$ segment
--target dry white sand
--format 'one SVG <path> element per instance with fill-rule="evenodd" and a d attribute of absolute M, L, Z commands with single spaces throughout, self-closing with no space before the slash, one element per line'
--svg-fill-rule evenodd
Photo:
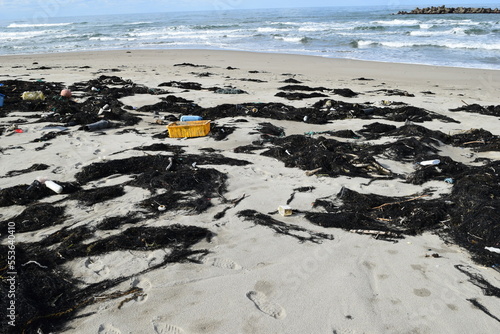
<path fill-rule="evenodd" d="M 149 113 L 136 128 L 146 134 L 129 133 L 114 137 L 112 129 L 104 136 L 76 130 L 42 151 L 33 150 L 41 144 L 29 142 L 43 135 L 45 123 L 20 124 L 25 133 L 1 137 L 1 147 L 21 146 L 1 156 L 0 174 L 29 167 L 35 162 L 51 165 L 49 170 L 0 179 L 1 188 L 32 182 L 40 173 L 60 181 L 71 181 L 81 168 L 94 162 L 144 154 L 139 151 L 123 151 L 137 146 L 164 143 L 184 146 L 187 153 L 199 154 L 201 148 L 214 148 L 227 157 L 251 161 L 247 167 L 212 166 L 229 175 L 227 199 L 248 196 L 216 222 L 213 218 L 224 206 L 214 198 L 212 208 L 200 215 L 164 214 L 157 220 L 145 220 L 139 224 L 146 226 L 163 226 L 175 223 L 205 227 L 217 235 L 209 242 L 201 242 L 194 248 L 210 250 L 210 254 L 197 263 L 174 264 L 142 275 L 133 275 L 158 262 L 169 250 L 149 252 L 125 251 L 71 261 L 66 268 L 87 284 L 131 274 L 133 278 L 115 288 L 122 291 L 132 287 L 143 288 L 144 296 L 118 306 L 124 298 L 104 301 L 82 309 L 77 314 L 92 314 L 72 320 L 64 333 L 169 333 L 483 333 L 500 333 L 500 323 L 472 306 L 468 299 L 475 298 L 500 318 L 500 305 L 494 297 L 487 297 L 453 266 L 460 264 L 468 266 L 494 284 L 499 285 L 500 275 L 490 268 L 478 266 L 462 248 L 444 243 L 439 237 L 428 233 L 391 243 L 337 229 L 326 229 L 311 224 L 300 214 L 284 217 L 273 215 L 278 220 L 313 231 L 331 234 L 334 238 L 320 243 L 300 243 L 294 238 L 278 234 L 271 229 L 237 218 L 236 213 L 247 208 L 268 214 L 285 203 L 296 187 L 314 186 L 314 192 L 297 193 L 290 205 L 294 210 L 312 210 L 311 204 L 317 198 L 336 195 L 343 185 L 358 192 L 395 196 L 413 195 L 427 187 L 434 187 L 436 195 L 449 192 L 452 186 L 442 181 L 417 186 L 394 180 L 362 185 L 367 179 L 344 177 L 334 178 L 307 176 L 299 169 L 285 168 L 282 162 L 256 154 L 235 154 L 233 149 L 259 139 L 259 134 L 249 134 L 260 122 L 269 121 L 284 128 L 287 135 L 316 131 L 351 129 L 355 131 L 373 121 L 343 120 L 321 125 L 247 117 L 248 123 L 235 123 L 233 118 L 220 119 L 215 123 L 238 126 L 225 142 L 203 137 L 182 141 L 174 138 L 152 139 L 151 135 L 163 131 L 164 127 L 152 126 L 153 116 Z M 279 102 L 296 106 L 310 106 L 319 99 L 288 101 L 274 95 L 284 79 L 292 77 L 312 87 L 347 88 L 363 94 L 353 99 L 331 94 L 332 99 L 350 102 L 400 101 L 450 116 L 462 123 L 425 122 L 424 126 L 451 134 L 480 127 L 498 135 L 498 118 L 461 112 L 451 113 L 447 109 L 474 103 L 484 105 L 499 104 L 500 71 L 381 63 L 290 55 L 198 50 L 142 51 L 119 51 L 0 57 L 0 80 L 15 79 L 73 83 L 94 78 L 102 74 L 119 76 L 153 88 L 166 81 L 199 82 L 205 87 L 230 85 L 244 90 L 249 94 L 227 95 L 166 87 L 174 95 L 192 100 L 204 108 L 229 103 Z M 105 217 L 123 214 L 135 210 L 134 205 L 147 196 L 147 191 L 129 187 L 126 195 L 91 207 L 75 204 L 64 226 L 94 225 Z M 450 149 L 445 153 L 457 161 L 470 164 L 478 157 L 500 158 L 491 153 L 477 153 L 462 149 Z M 138 95 L 121 100 L 126 104 L 138 107 L 158 102 L 158 96 Z M 55 227 L 17 235 L 17 242 L 38 240 L 61 227 Z M 385 96 L 376 89 L 402 89 L 416 97 Z M 23 207 L 2 208 L 3 221 L 19 214 Z M 401 172 L 412 172 L 412 165 L 400 163 L 387 166 Z M 102 186 L 122 183 L 124 178 L 109 178 L 97 182 Z M 13 113 L 2 122 L 23 118 L 26 113 Z M 173 66 L 181 63 L 205 65 L 210 68 Z M 100 239 L 120 231 L 100 232 Z M 51 67 L 46 70 L 29 70 L 41 66 Z M 258 79 L 265 82 L 243 81 L 239 79 Z M 353 80 L 361 77 L 374 79 L 370 81 Z M 204 72 L 213 73 L 208 77 L 197 76 Z M 50 202 L 60 199 L 63 195 L 51 197 Z M 427 257 L 436 252 L 441 258 Z"/>

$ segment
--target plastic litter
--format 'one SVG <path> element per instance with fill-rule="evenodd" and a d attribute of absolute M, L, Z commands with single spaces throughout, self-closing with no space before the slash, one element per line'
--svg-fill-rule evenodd
<path fill-rule="evenodd" d="M 105 111 L 109 111 L 110 109 L 110 108 L 109 104 L 104 105 L 102 108 L 101 107 L 98 113 L 98 115 L 100 115 L 104 113 Z"/>
<path fill-rule="evenodd" d="M 500 248 L 490 247 L 485 247 L 485 249 L 491 252 L 497 253 L 500 254 Z"/>
<path fill-rule="evenodd" d="M 202 120 L 202 118 L 201 116 L 189 115 L 182 115 L 180 119 L 181 122 L 194 121 L 198 121 Z"/>
<path fill-rule="evenodd" d="M 180 138 L 195 137 L 206 136 L 210 131 L 210 120 L 204 120 L 202 121 L 176 122 L 170 123 L 167 127 L 169 133 L 169 137 L 174 138 Z"/>
<path fill-rule="evenodd" d="M 284 216 L 288 216 L 292 215 L 292 208 L 290 206 L 286 205 L 281 205 L 278 207 L 278 211 L 280 215 Z"/>
<path fill-rule="evenodd" d="M 48 180 L 45 182 L 45 186 L 57 193 L 59 194 L 63 191 L 63 187 L 56 183 L 50 180 Z"/>
<path fill-rule="evenodd" d="M 93 123 L 85 125 L 83 128 L 85 131 L 94 131 L 104 129 L 111 127 L 111 123 L 109 121 L 105 120 L 100 120 L 100 121 Z"/>
<path fill-rule="evenodd" d="M 73 95 L 72 94 L 71 90 L 67 89 L 62 89 L 60 93 L 61 96 L 64 97 L 69 98 Z"/>
<path fill-rule="evenodd" d="M 36 187 L 41 184 L 45 185 L 48 188 L 59 194 L 63 192 L 63 187 L 51 180 L 46 177 L 37 177 L 35 181 L 32 183 L 28 189 L 29 191 L 32 187 Z"/>
<path fill-rule="evenodd" d="M 453 178 L 447 178 L 443 180 L 445 181 L 444 182 L 451 184 L 455 183 L 454 182 Z"/>
<path fill-rule="evenodd" d="M 420 162 L 419 164 L 423 166 L 433 165 L 437 165 L 440 164 L 441 161 L 438 159 L 434 160 L 429 160 Z"/>
<path fill-rule="evenodd" d="M 159 205 L 158 207 L 158 211 L 162 212 L 165 211 L 166 211 L 166 206 L 164 205 Z"/>
<path fill-rule="evenodd" d="M 3 107 L 4 103 L 4 101 L 5 95 L 0 93 L 0 107 Z"/>
<path fill-rule="evenodd" d="M 25 91 L 27 92 L 23 92 L 23 93 L 21 96 L 23 100 L 45 100 L 45 96 L 43 92 L 41 91 Z"/>

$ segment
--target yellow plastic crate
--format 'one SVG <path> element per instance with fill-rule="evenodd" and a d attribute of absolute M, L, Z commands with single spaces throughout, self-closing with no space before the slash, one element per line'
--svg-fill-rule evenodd
<path fill-rule="evenodd" d="M 210 120 L 203 120 L 199 121 L 174 122 L 166 126 L 169 132 L 169 137 L 174 138 L 196 137 L 205 136 L 210 132 Z"/>

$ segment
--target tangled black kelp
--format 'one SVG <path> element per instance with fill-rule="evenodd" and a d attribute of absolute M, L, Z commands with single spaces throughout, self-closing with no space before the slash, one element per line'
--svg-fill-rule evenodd
<path fill-rule="evenodd" d="M 261 155 L 272 157 L 284 162 L 286 167 L 296 167 L 307 171 L 321 168 L 321 173 L 333 177 L 340 175 L 366 177 L 379 176 L 383 177 L 392 176 L 392 172 L 376 162 L 372 155 L 363 153 L 363 148 L 356 144 L 340 142 L 336 140 L 323 137 L 313 138 L 300 135 L 294 135 L 280 138 L 279 137 L 269 138 L 271 142 L 274 146 L 265 151 Z"/>
<path fill-rule="evenodd" d="M 8 171 L 4 177 L 11 177 L 20 175 L 28 173 L 35 171 L 47 170 L 50 166 L 42 163 L 36 163 L 38 164 L 33 164 L 32 166 L 25 169 L 19 170 Z"/>
<path fill-rule="evenodd" d="M 268 227 L 272 229 L 277 233 L 286 235 L 294 238 L 302 242 L 307 242 L 320 243 L 326 240 L 333 240 L 333 236 L 329 234 L 321 233 L 312 231 L 300 226 L 298 226 L 281 222 L 267 215 L 258 212 L 254 210 L 244 210 L 237 213 L 238 216 L 243 218 L 243 219 L 252 221 L 254 224 Z"/>
<path fill-rule="evenodd" d="M 37 201 L 44 198 L 56 195 L 56 193 L 39 182 L 35 181 L 30 185 L 24 184 L 2 189 L 0 189 L 0 207 L 15 205 L 26 205 Z M 70 194 L 79 190 L 80 186 L 72 182 L 58 182 L 58 184 L 63 187 L 62 194 Z"/>
<path fill-rule="evenodd" d="M 40 203 L 36 204 L 30 205 L 18 215 L 7 221 L 0 222 L 0 226 L 2 227 L 2 235 L 1 239 L 6 236 L 7 227 L 9 222 L 14 223 L 16 227 L 16 231 L 21 233 L 31 231 L 39 230 L 51 226 L 63 223 L 68 217 L 65 213 L 65 207 L 44 203 Z"/>
<path fill-rule="evenodd" d="M 16 317 L 16 327 L 3 328 L 5 333 L 24 333 L 55 332 L 63 330 L 67 321 L 74 317 L 76 312 L 92 304 L 131 295 L 136 297 L 143 291 L 137 287 L 124 291 L 112 290 L 119 284 L 130 279 L 130 275 L 89 285 L 84 287 L 60 265 L 77 257 L 83 257 L 121 250 L 149 250 L 163 248 L 170 248 L 172 252 L 158 263 L 132 276 L 138 276 L 150 271 L 163 267 L 171 263 L 187 261 L 191 255 L 206 254 L 205 250 L 192 251 L 189 247 L 212 235 L 207 229 L 191 226 L 174 225 L 166 227 L 152 227 L 130 228 L 117 235 L 89 243 L 82 242 L 93 234 L 78 232 L 79 239 L 73 238 L 72 243 L 67 243 L 68 237 L 53 251 L 47 251 L 44 240 L 38 243 L 20 244 L 16 246 L 15 278 L 18 287 L 16 291 L 16 307 L 21 310 Z M 7 265 L 7 246 L 2 245 L 0 257 L 0 275 L 5 276 L 9 270 Z M 2 294 L 9 290 L 9 281 L 2 280 L 0 287 Z M 0 307 L 7 309 L 8 298 L 1 298 Z M 128 299 L 122 299 L 121 305 Z M 74 231 L 69 236 L 76 235 Z"/>
<path fill-rule="evenodd" d="M 391 197 L 369 194 L 362 194 L 343 187 L 334 200 L 317 199 L 313 206 L 324 208 L 325 212 L 308 212 L 305 217 L 313 223 L 325 227 L 334 227 L 349 230 L 365 229 L 413 235 L 439 226 L 440 222 L 448 218 L 446 204 L 441 201 L 425 199 L 426 195 L 421 195 L 409 197 Z M 343 204 L 335 204 L 338 200 Z"/>

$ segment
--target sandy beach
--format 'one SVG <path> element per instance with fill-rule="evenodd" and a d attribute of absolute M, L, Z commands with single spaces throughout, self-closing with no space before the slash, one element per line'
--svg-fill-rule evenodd
<path fill-rule="evenodd" d="M 335 333 L 339 334 L 386 333 L 498 333 L 500 329 L 500 272 L 493 268 L 500 263 L 500 255 L 483 247 L 500 248 L 500 241 L 491 242 L 475 227 L 455 229 L 454 221 L 466 215 L 463 185 L 468 175 L 484 175 L 481 168 L 488 168 L 492 189 L 498 188 L 499 122 L 500 71 L 335 59 L 298 55 L 206 50 L 124 50 L 100 52 L 68 53 L 0 57 L 0 92 L 6 95 L 0 118 L 0 204 L 2 277 L 7 275 L 8 226 L 15 226 L 17 288 L 15 328 L 2 316 L 2 331 L 9 333 L 178 333 Z M 165 126 L 183 115 L 199 115 L 212 122 L 210 135 L 191 138 L 169 138 Z M 484 196 L 492 200 L 479 209 L 471 205 L 476 222 L 498 215 L 496 189 Z M 82 109 L 95 120 L 108 119 L 114 126 L 94 131 L 84 131 L 84 118 L 70 116 Z M 20 94 L 41 84 L 45 101 L 23 101 Z M 32 199 L 21 198 L 13 189 L 23 195 L 38 177 L 42 181 Z M 65 190 L 58 194 L 42 186 L 45 179 L 61 184 Z M 61 207 L 43 225 L 38 214 Z M 63 87 L 73 91 L 70 100 L 58 96 Z M 292 215 L 280 215 L 277 207 L 289 205 Z M 469 246 L 454 242 L 469 232 Z M 38 279 L 46 294 L 31 292 Z M 479 138 L 459 137 L 476 133 L 471 129 L 483 129 Z M 440 160 L 437 166 L 418 165 L 430 160 Z M 495 226 L 481 227 L 499 233 L 497 221 Z"/>

